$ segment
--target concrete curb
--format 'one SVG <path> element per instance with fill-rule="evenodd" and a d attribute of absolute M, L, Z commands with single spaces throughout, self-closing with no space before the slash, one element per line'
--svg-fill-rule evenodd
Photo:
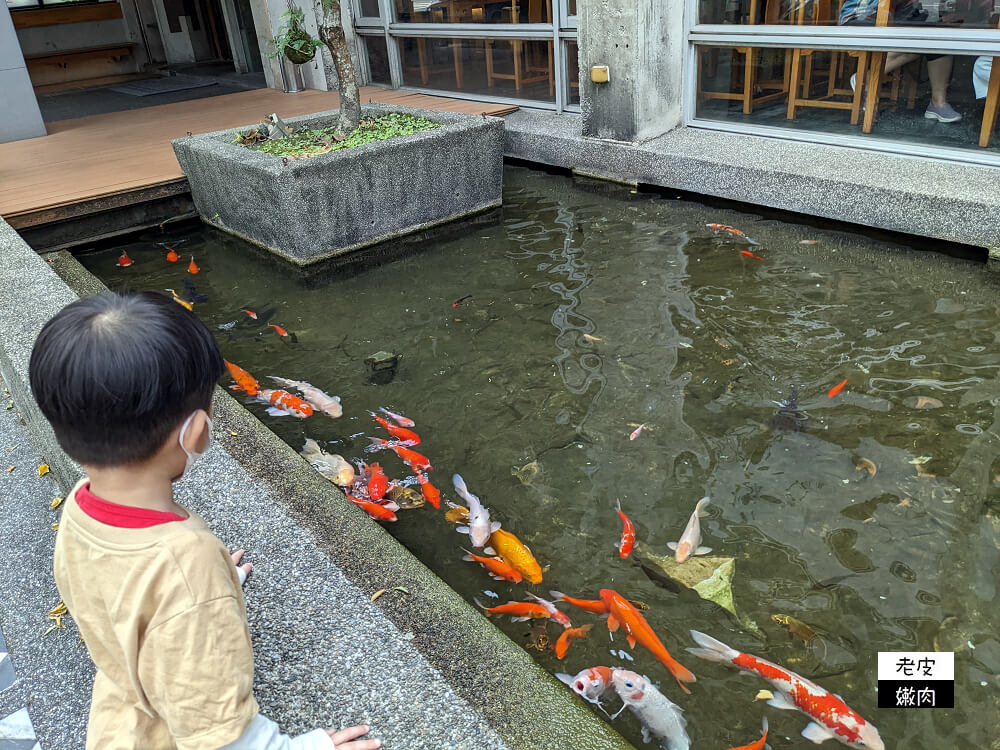
<path fill-rule="evenodd" d="M 439 123 L 439 128 L 304 159 L 283 159 L 233 143 L 237 128 L 173 140 L 174 152 L 190 184 L 195 205 L 205 222 L 301 265 L 344 254 L 497 207 L 501 204 L 503 132 L 503 120 L 407 107 L 372 104 L 363 106 L 363 118 L 401 111 Z M 331 127 L 337 123 L 338 110 L 287 119 L 287 124 L 299 130 Z"/>
<path fill-rule="evenodd" d="M 626 749 L 630 745 L 356 507 L 221 388 L 215 398 L 216 433 L 222 442 L 178 489 L 179 500 L 203 515 L 227 545 L 247 547 L 257 568 L 245 589 L 257 663 L 257 694 L 263 711 L 291 732 L 331 723 L 370 723 L 389 749 L 462 748 Z M 65 252 L 43 260 L 0 221 L 0 246 L 7 262 L 0 272 L 0 304 L 21 314 L 5 316 L 0 332 L 0 369 L 25 417 L 31 437 L 65 488 L 80 472 L 57 448 L 27 389 L 27 362 L 33 340 L 44 321 L 79 293 L 99 290 L 101 284 Z M 85 698 L 67 706 L 61 686 L 71 672 L 70 684 L 86 684 L 91 666 L 82 649 L 47 658 L 29 638 L 14 638 L 3 623 L 14 660 L 39 682 L 32 691 L 39 715 L 60 715 L 59 724 L 35 720 L 44 747 L 75 747 L 85 721 Z M 21 608 L 51 608 L 52 591 L 18 593 Z M 51 540 L 30 562 L 50 576 Z M 369 601 L 372 591 L 402 585 L 410 591 Z M 43 522 L 24 512 L 24 522 L 41 528 Z"/>
<path fill-rule="evenodd" d="M 580 116 L 520 110 L 505 117 L 506 156 L 626 182 L 665 187 L 859 225 L 987 248 L 995 246 L 1000 224 L 1000 169 L 857 149 L 683 127 L 643 143 L 635 144 L 582 138 Z"/>

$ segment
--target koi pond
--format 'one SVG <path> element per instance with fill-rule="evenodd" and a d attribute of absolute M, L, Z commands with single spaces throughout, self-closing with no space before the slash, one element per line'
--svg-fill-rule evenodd
<path fill-rule="evenodd" d="M 528 544 L 545 571 L 542 584 L 494 582 L 480 565 L 460 559 L 471 542 L 430 505 L 399 512 L 384 528 L 465 597 L 491 606 L 557 590 L 589 600 L 607 587 L 647 606 L 642 613 L 672 655 L 698 677 L 688 696 L 646 648 L 629 649 L 621 630 L 610 640 L 603 618 L 564 604 L 573 626 L 594 625 L 559 661 L 551 648 L 563 628 L 551 621 L 492 620 L 550 671 L 573 674 L 599 664 L 645 673 L 685 714 L 693 747 L 718 749 L 755 742 L 767 715 L 774 749 L 814 747 L 801 733 L 811 719 L 755 700 L 767 681 L 689 654 L 691 628 L 796 672 L 838 695 L 879 730 L 887 748 L 911 750 L 996 750 L 1000 743 L 1000 283 L 978 263 L 835 231 L 779 221 L 675 198 L 516 167 L 506 168 L 502 218 L 470 225 L 458 238 L 430 241 L 417 253 L 360 268 L 307 273 L 278 263 L 237 239 L 207 228 L 151 234 L 125 246 L 83 255 L 81 261 L 112 288 L 174 290 L 190 300 L 185 278 L 207 299 L 193 309 L 216 335 L 225 356 L 273 388 L 269 375 L 305 381 L 342 398 L 342 418 L 271 416 L 259 402 L 246 407 L 298 451 L 307 437 L 348 460 L 379 461 L 391 480 L 413 476 L 391 451 L 370 452 L 368 436 L 389 437 L 368 413 L 384 407 L 412 418 L 434 468 L 428 476 L 450 502 L 461 503 L 450 479 L 457 472 L 502 526 Z M 954 709 L 879 709 L 876 691 L 878 651 L 954 651 Z M 670 588 L 649 555 L 670 557 L 698 499 L 711 497 L 700 530 L 712 556 L 735 559 L 733 615 L 685 587 Z M 617 500 L 636 527 L 637 548 L 627 560 L 619 558 Z M 625 710 L 612 724 L 638 747 L 644 747 L 637 718 Z M 379 351 L 400 355 L 397 370 L 372 374 L 365 360 Z M 611 714 L 622 705 L 613 689 L 601 700 Z M 166 262 L 166 247 L 174 247 L 182 260 Z M 123 248 L 135 263 L 116 267 Z M 187 273 L 190 255 L 201 271 Z"/>

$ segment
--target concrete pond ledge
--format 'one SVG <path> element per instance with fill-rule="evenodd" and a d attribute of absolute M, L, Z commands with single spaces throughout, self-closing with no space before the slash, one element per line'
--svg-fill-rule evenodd
<path fill-rule="evenodd" d="M 634 144 L 583 138 L 580 116 L 523 110 L 505 116 L 505 155 L 521 160 L 569 169 L 603 178 L 675 189 L 833 220 L 990 249 L 1000 247 L 1000 169 L 896 154 L 687 127 L 681 127 L 644 143 Z"/>
<path fill-rule="evenodd" d="M 256 663 L 255 691 L 263 711 L 293 733 L 319 726 L 369 723 L 388 749 L 526 749 L 622 750 L 633 747 L 362 512 L 225 391 L 217 389 L 214 406 L 218 444 L 177 488 L 179 501 L 203 515 L 227 546 L 245 548 L 256 568 L 245 589 Z M 0 507 L 8 521 L 0 536 L 0 620 L 19 682 L 0 695 L 0 716 L 27 705 L 44 748 L 82 748 L 93 668 L 73 626 L 41 637 L 51 623 L 44 615 L 59 600 L 51 575 L 54 512 L 49 507 L 53 488 L 28 489 L 39 497 Z M 64 492 L 80 471 L 57 447 L 27 389 L 27 364 L 32 342 L 45 321 L 65 303 L 103 287 L 67 253 L 40 257 L 0 221 L 0 246 L 5 262 L 0 272 L 0 304 L 7 313 L 0 324 L 0 369 L 18 410 L 3 413 L 8 422 L 19 412 L 38 458 L 49 463 Z M 370 602 L 372 592 L 403 585 L 410 593 L 392 592 Z"/>
<path fill-rule="evenodd" d="M 499 118 L 451 113 L 408 107 L 368 104 L 362 108 L 363 119 L 399 111 L 439 123 L 438 128 L 303 159 L 282 158 L 235 144 L 236 133 L 252 126 L 180 138 L 173 142 L 175 154 L 190 184 L 193 199 L 203 221 L 297 263 L 307 264 L 346 253 L 500 206 L 503 162 L 503 121 Z M 337 124 L 338 110 L 287 119 L 286 124 L 297 130 L 326 128 Z"/>

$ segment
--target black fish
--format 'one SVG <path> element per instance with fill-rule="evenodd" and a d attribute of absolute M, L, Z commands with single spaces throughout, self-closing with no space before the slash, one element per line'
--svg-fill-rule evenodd
<path fill-rule="evenodd" d="M 187 290 L 188 296 L 188 301 L 199 303 L 209 302 L 209 297 L 198 292 L 195 286 L 191 280 L 184 278 L 182 280 Z"/>
<path fill-rule="evenodd" d="M 784 432 L 804 431 L 808 429 L 809 423 L 808 417 L 798 408 L 798 393 L 797 388 L 793 387 L 788 397 L 784 400 L 773 402 L 779 407 L 777 414 L 768 421 L 768 426 L 772 429 Z"/>

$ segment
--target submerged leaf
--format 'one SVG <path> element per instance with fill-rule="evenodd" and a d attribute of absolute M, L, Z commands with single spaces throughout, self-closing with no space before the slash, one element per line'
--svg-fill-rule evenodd
<path fill-rule="evenodd" d="M 867 471 L 870 477 L 874 477 L 877 472 L 877 466 L 873 461 L 867 458 L 861 458 L 856 466 L 856 471 Z"/>

